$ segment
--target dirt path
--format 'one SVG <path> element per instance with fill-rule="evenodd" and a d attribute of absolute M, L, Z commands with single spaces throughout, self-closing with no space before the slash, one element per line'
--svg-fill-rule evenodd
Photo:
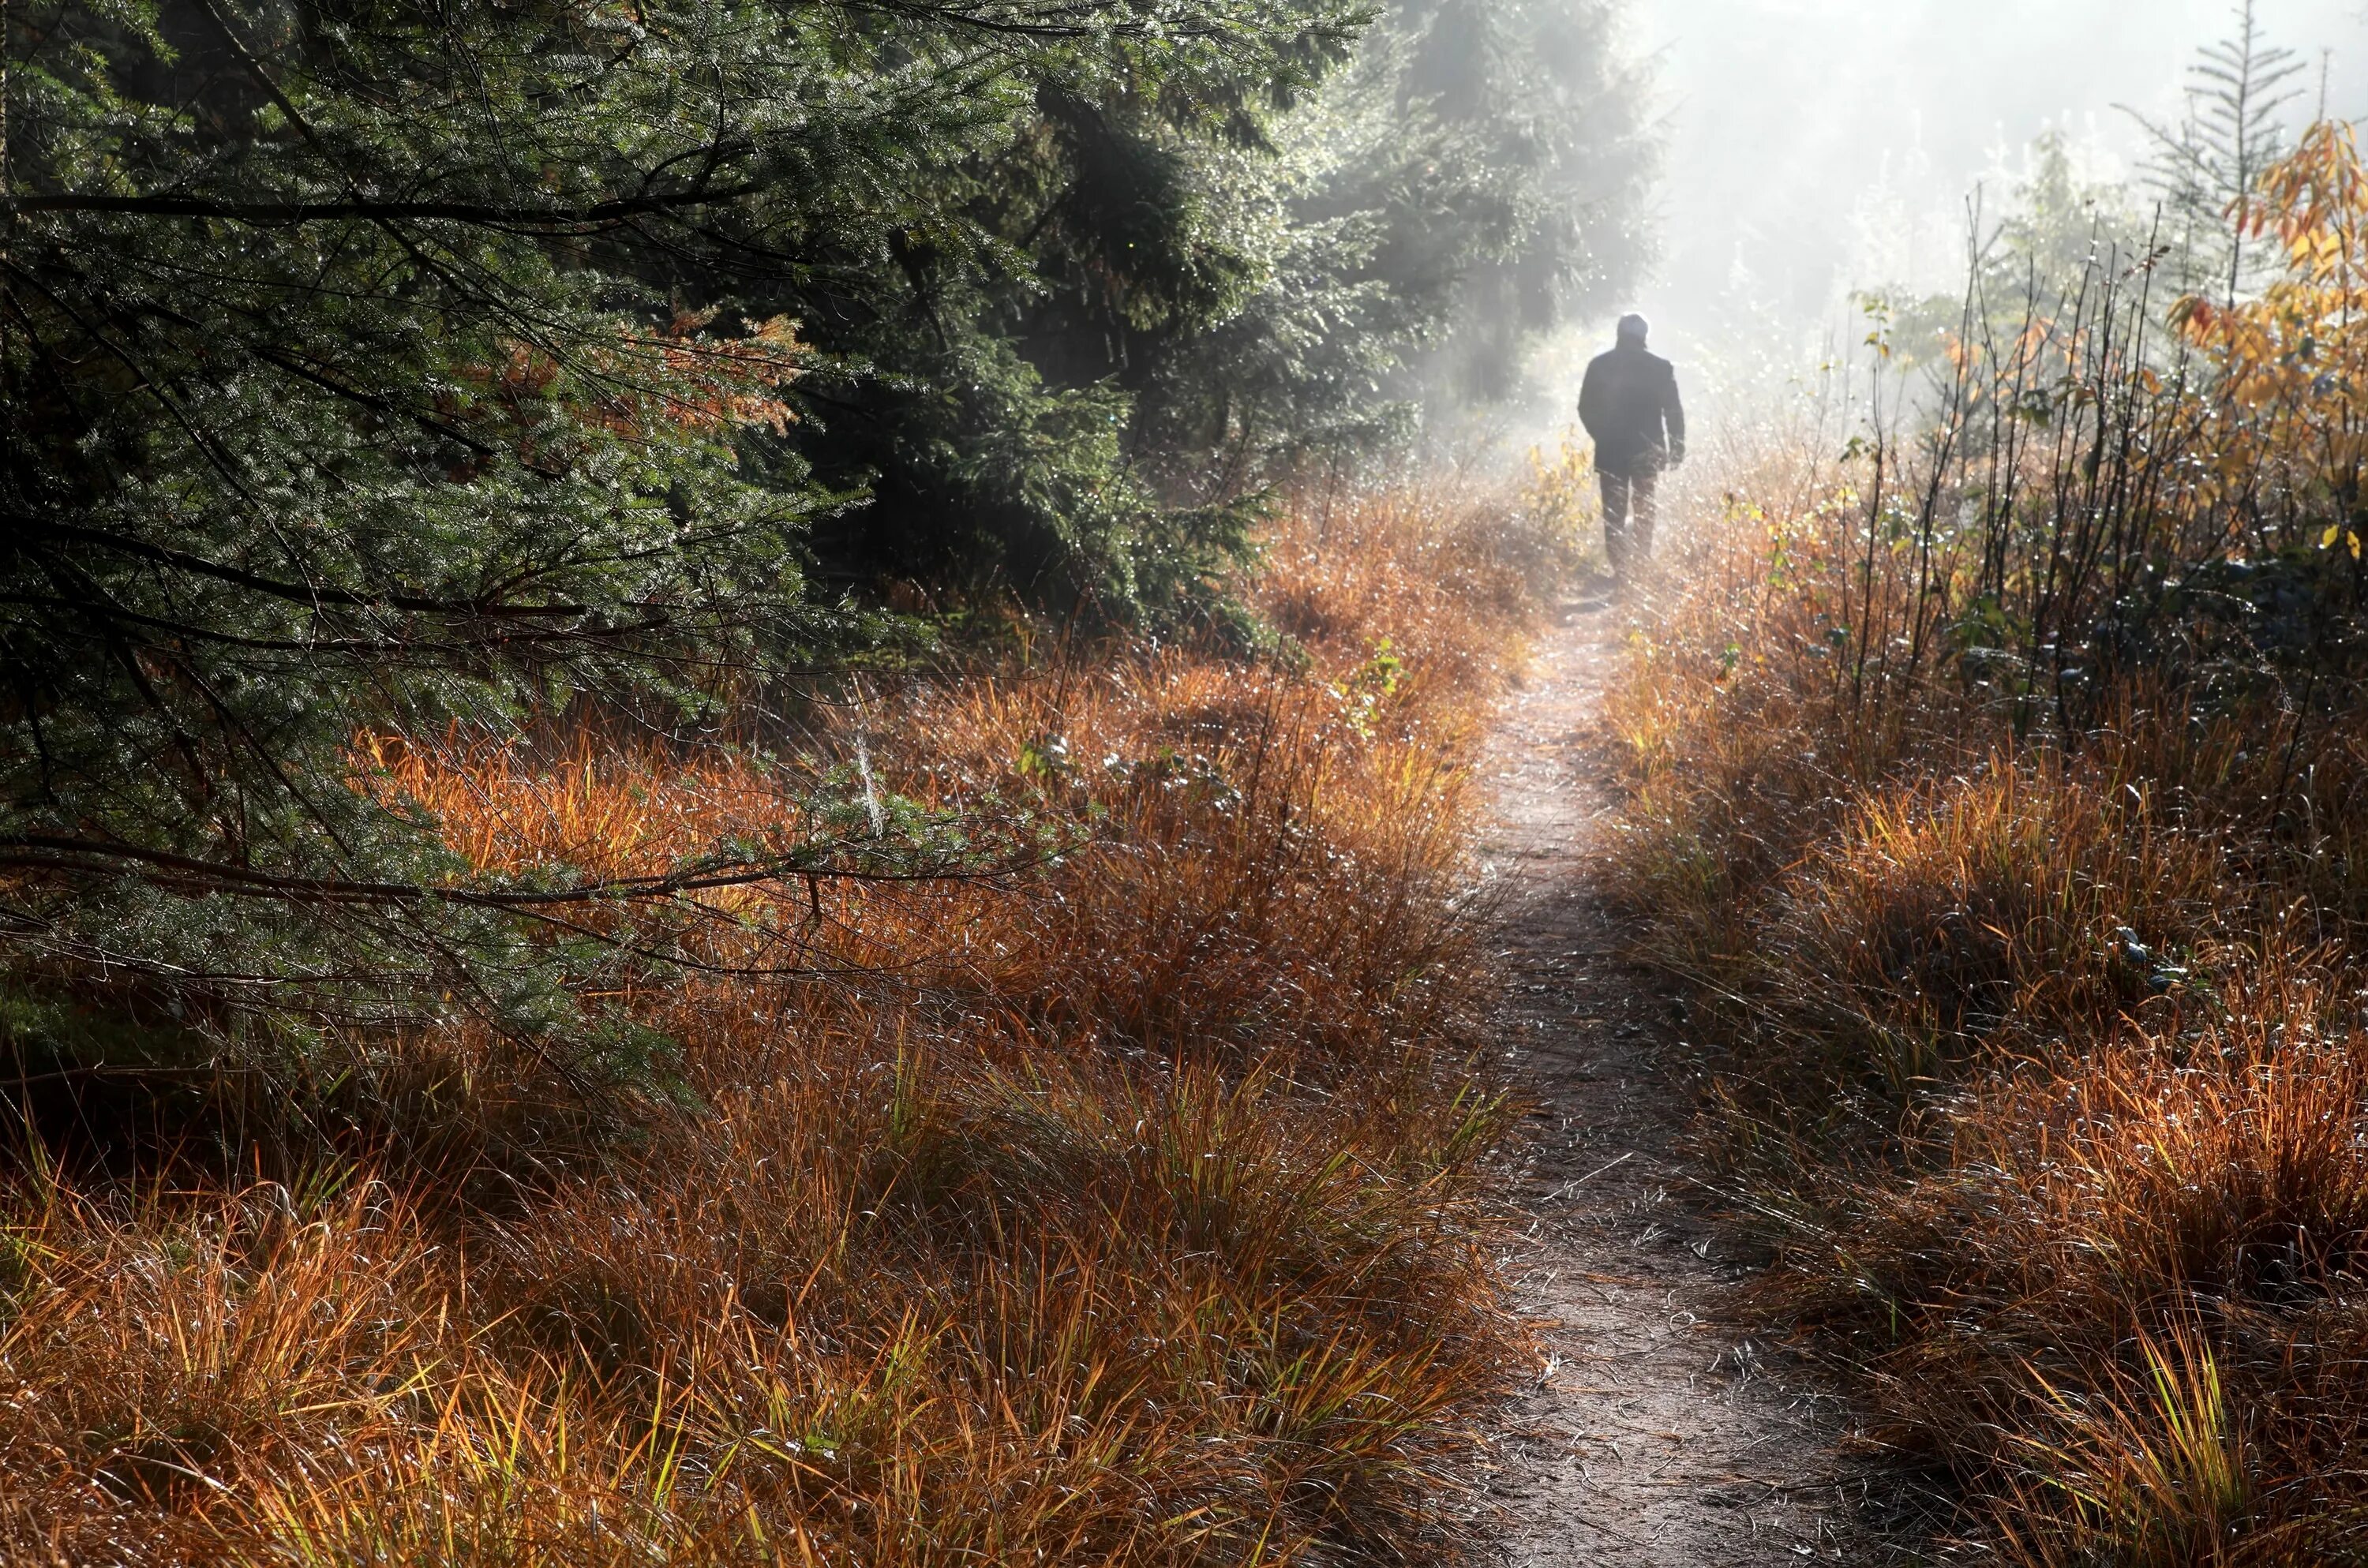
<path fill-rule="evenodd" d="M 1512 983 L 1505 1011 L 1506 1038 L 1518 1072 L 1543 1108 L 1520 1202 L 1531 1220 L 1528 1249 L 1513 1260 L 1525 1309 L 1543 1322 L 1548 1365 L 1516 1413 L 1496 1489 L 1512 1522 L 1507 1551 L 1513 1568 L 1735 1568 L 1761 1563 L 1866 1560 L 1851 1544 L 1864 1493 L 1836 1448 L 1843 1418 L 1773 1351 L 1718 1321 L 1722 1301 L 1749 1266 L 1729 1257 L 1679 1150 L 1685 1096 L 1663 1073 L 1683 1018 L 1664 987 L 1618 960 L 1622 932 L 1592 885 L 1588 862 L 1608 816 L 1607 767 L 1594 723 L 1604 680 L 1617 666 L 1631 612 L 1599 594 L 1565 608 L 1506 712 L 1488 763 L 1499 823 L 1487 846 L 1490 873 L 1504 899 L 1500 940 Z"/>

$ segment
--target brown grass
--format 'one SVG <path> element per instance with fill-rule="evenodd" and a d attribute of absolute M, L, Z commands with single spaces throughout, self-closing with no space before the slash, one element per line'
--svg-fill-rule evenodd
<path fill-rule="evenodd" d="M 1951 1477 L 1964 1511 L 1950 1528 L 2007 1561 L 2032 1564 L 2296 1564 L 2362 1561 L 2368 1534 L 2368 977 L 2359 955 L 2363 721 L 2356 706 L 2194 693 L 2134 677 L 2096 699 L 2097 719 L 2077 731 L 2037 724 L 1964 668 L 1936 660 L 1913 679 L 1851 665 L 1851 604 L 1901 587 L 1903 557 L 1878 555 L 1869 591 L 1861 474 L 1770 467 L 1736 477 L 1736 494 L 1803 498 L 1764 507 L 1737 499 L 1682 544 L 1611 716 L 1632 790 L 1613 871 L 1623 895 L 1653 920 L 1643 952 L 1695 980 L 1705 1005 L 1696 1036 L 1713 1088 L 1702 1129 L 1782 1260 L 1759 1308 L 1806 1325 L 1863 1392 L 1878 1434 L 1904 1459 Z"/>
<path fill-rule="evenodd" d="M 766 953 L 796 943 L 795 970 L 618 983 L 639 1017 L 676 1043 L 636 1092 L 588 1106 L 500 1043 L 461 1032 L 358 1049 L 352 1076 L 306 1102 L 315 1120 L 231 1158 L 274 1179 L 69 1181 L 30 1151 L 1 1211 L 0 1556 L 11 1562 L 340 1563 L 1327 1563 L 1453 1559 L 1470 1540 L 1463 1481 L 1518 1342 L 1497 1292 L 1481 1165 L 1509 1121 L 1475 1054 L 1485 974 L 1463 892 L 1472 749 L 1532 602 L 1520 532 L 1477 502 L 1402 494 L 1285 525 L 1250 593 L 1301 652 L 1254 665 L 1178 649 L 1125 648 L 941 679 L 875 702 L 863 720 L 881 789 L 925 805 L 1033 814 L 1064 852 L 1035 871 L 919 886 L 840 882 L 715 897 Z M 800 778 L 732 756 L 682 757 L 584 742 L 558 761 L 417 744 L 381 750 L 376 784 L 414 796 L 478 864 L 645 871 L 729 832 L 793 843 L 813 825 Z"/>

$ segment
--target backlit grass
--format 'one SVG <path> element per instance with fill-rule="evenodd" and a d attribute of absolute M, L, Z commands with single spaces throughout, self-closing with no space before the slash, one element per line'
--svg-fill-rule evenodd
<path fill-rule="evenodd" d="M 966 880 L 713 890 L 682 947 L 709 968 L 613 966 L 621 1000 L 660 1037 L 646 1077 L 587 1088 L 517 1044 L 467 1031 L 351 1043 L 346 1075 L 252 1113 L 221 1157 L 154 1160 L 116 1179 L 51 1165 L 32 1138 L 1 1201 L 0 1555 L 12 1562 L 338 1563 L 1321 1563 L 1453 1560 L 1472 1540 L 1464 1481 L 1518 1346 L 1492 1267 L 1483 1168 L 1510 1114 L 1476 1061 L 1486 975 L 1463 892 L 1474 744 L 1529 618 L 1535 572 L 1518 528 L 1478 502 L 1402 495 L 1286 523 L 1247 593 L 1296 644 L 1261 660 L 1153 645 L 1066 652 L 878 691 L 814 744 L 862 754 L 879 793 L 920 808 L 1027 814 L 1051 856 Z M 653 874 L 723 835 L 794 845 L 816 828 L 803 778 L 733 753 L 682 756 L 579 734 L 529 755 L 425 738 L 377 744 L 365 786 L 410 797 L 468 860 L 517 872 L 563 862 L 606 877 Z"/>

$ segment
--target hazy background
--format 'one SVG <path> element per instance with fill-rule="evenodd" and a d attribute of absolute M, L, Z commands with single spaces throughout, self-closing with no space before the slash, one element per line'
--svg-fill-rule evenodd
<path fill-rule="evenodd" d="M 1993 208 L 2009 197 L 2033 140 L 2053 128 L 2066 131 L 2091 178 L 2132 175 L 2143 153 L 2142 134 L 2119 104 L 2163 121 L 2181 113 L 2186 71 L 2200 46 L 2235 31 L 2228 0 L 1630 0 L 1630 47 L 1656 62 L 1668 149 L 1660 198 L 1663 259 L 1637 303 L 1656 322 L 1656 347 L 1691 363 L 1702 402 L 1742 395 L 1815 359 L 1819 339 L 1839 337 L 1850 289 L 1896 283 L 1945 290 L 1963 271 L 1965 196 L 1986 183 Z M 2269 42 L 2291 47 L 2306 62 L 2296 123 L 2316 108 L 2324 59 L 2328 111 L 2346 119 L 2368 115 L 2368 6 L 2361 0 L 2260 0 L 2259 16 Z M 1573 388 L 1587 354 L 1609 330 L 1598 324 L 1548 350 L 1545 377 Z"/>

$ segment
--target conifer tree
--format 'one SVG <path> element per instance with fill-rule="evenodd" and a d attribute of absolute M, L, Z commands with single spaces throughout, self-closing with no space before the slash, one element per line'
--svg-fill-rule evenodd
<path fill-rule="evenodd" d="M 586 0 L 13 0 L 6 30 L 7 187 L 0 216 L 0 865 L 15 983 L 75 988 L 96 974 L 155 1014 L 230 1029 L 251 1000 L 271 1013 L 398 1023 L 465 1003 L 524 1034 L 581 1031 L 572 979 L 593 957 L 565 910 L 787 868 L 740 846 L 653 884 L 599 888 L 561 868 L 522 878 L 470 874 L 415 814 L 353 782 L 359 737 L 467 726 L 489 735 L 587 705 L 680 732 L 715 701 L 807 658 L 833 631 L 807 574 L 808 533 L 854 486 L 816 477 L 798 441 L 824 402 L 808 385 L 875 383 L 911 407 L 972 403 L 936 432 L 943 462 L 1003 463 L 1063 529 L 1123 526 L 1095 397 L 1042 391 L 960 312 L 962 291 L 1008 265 L 991 175 L 1030 155 L 1053 105 L 1140 100 L 1173 124 L 1250 125 L 1304 88 L 1349 37 L 1350 12 L 1258 0 L 992 0 L 863 6 Z M 865 334 L 909 345 L 905 369 L 864 364 Z M 1106 242 L 1129 211 L 1077 219 Z M 990 439 L 958 447 L 963 416 Z"/>
<path fill-rule="evenodd" d="M 2159 195 L 2174 242 L 2180 245 L 2189 288 L 2212 290 L 2232 306 L 2247 287 L 2255 265 L 2254 248 L 2244 230 L 2239 210 L 2263 175 L 2289 148 L 2284 115 L 2301 95 L 2294 84 L 2305 67 L 2292 51 L 2269 43 L 2257 17 L 2257 0 L 2242 0 L 2230 37 L 2204 48 L 2189 69 L 2188 108 L 2177 124 L 2165 125 L 2134 114 L 2152 142 L 2151 182 Z"/>
<path fill-rule="evenodd" d="M 1629 264 L 1632 207 L 1590 230 L 1584 203 L 1634 189 L 1632 131 L 1591 0 L 1566 39 L 1521 0 L 1402 9 L 1381 32 L 1352 0 L 7 0 L 0 46 L 0 984 L 80 997 L 99 975 L 117 1002 L 223 1035 L 257 1017 L 408 1024 L 464 1005 L 523 1037 L 613 1040 L 572 1000 L 612 954 L 571 911 L 816 868 L 828 846 L 729 844 L 670 876 L 610 886 L 564 866 L 495 878 L 460 864 L 423 817 L 359 779 L 358 747 L 384 735 L 507 735 L 568 715 L 625 716 L 672 741 L 707 733 L 723 705 L 845 650 L 861 598 L 899 579 L 943 599 L 1003 596 L 1109 622 L 1188 614 L 1245 546 L 1265 487 L 1314 450 L 1370 449 L 1398 429 L 1405 375 L 1490 277 L 1543 298 Z M 1524 47 L 1562 37 L 1576 98 Z M 1486 35 L 1485 59 L 1447 59 L 1465 25 Z M 1572 178 L 1600 142 L 1605 174 Z"/>

